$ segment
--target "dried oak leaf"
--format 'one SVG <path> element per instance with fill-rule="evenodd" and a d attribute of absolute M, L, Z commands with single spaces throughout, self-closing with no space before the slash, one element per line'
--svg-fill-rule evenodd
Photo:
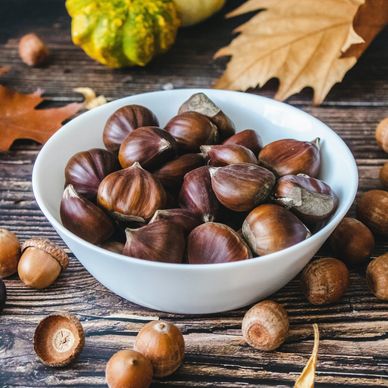
<path fill-rule="evenodd" d="M 232 56 L 225 72 L 215 83 L 215 88 L 245 90 L 251 87 L 262 86 L 272 78 L 279 78 L 279 86 L 275 98 L 282 100 L 310 85 L 314 90 L 313 104 L 320 104 L 324 99 L 334 84 L 341 81 L 348 70 L 356 64 L 358 58 L 377 34 L 388 21 L 388 0 L 249 0 L 227 16 L 237 16 L 251 11 L 264 10 L 236 29 L 240 34 L 227 47 L 221 48 L 214 57 Z"/>
<path fill-rule="evenodd" d="M 315 374 L 318 355 L 319 343 L 319 330 L 317 324 L 313 324 L 314 336 L 314 344 L 312 353 L 308 361 L 301 374 L 298 378 L 295 383 L 294 388 L 314 388 Z"/>
<path fill-rule="evenodd" d="M 82 104 L 74 103 L 58 108 L 42 109 L 37 110 L 34 108 L 44 100 L 41 97 L 42 91 L 40 90 L 30 94 L 22 94 L 0 85 L 0 152 L 8 150 L 16 139 L 30 139 L 42 143 L 48 140 L 54 132 L 60 128 L 63 121 L 69 118 L 82 108 Z"/>

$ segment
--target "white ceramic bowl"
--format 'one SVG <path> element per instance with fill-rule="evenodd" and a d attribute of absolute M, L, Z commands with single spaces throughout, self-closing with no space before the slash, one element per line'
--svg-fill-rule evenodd
<path fill-rule="evenodd" d="M 42 211 L 65 242 L 85 268 L 100 282 L 115 293 L 135 303 L 158 310 L 177 313 L 213 313 L 237 308 L 250 304 L 275 292 L 296 276 L 322 245 L 349 209 L 355 197 L 358 181 L 357 167 L 350 151 L 341 138 L 323 123 L 302 111 L 280 102 L 250 94 L 229 91 L 186 89 L 147 93 L 128 97 L 110 103 L 83 114 L 68 123 L 52 137 L 42 149 L 35 163 L 33 174 L 33 188 L 36 199 Z M 121 106 L 133 103 L 145 105 L 157 115 L 162 127 L 177 111 L 182 102 L 197 91 L 203 91 L 221 107 L 234 121 L 238 129 L 253 128 L 259 132 L 265 144 L 281 138 L 294 138 L 307 141 L 318 136 L 322 139 L 322 165 L 320 177 L 334 189 L 339 198 L 339 207 L 330 221 L 325 227 L 308 239 L 282 251 L 249 260 L 222 264 L 195 265 L 170 264 L 147 261 L 112 253 L 86 242 L 63 227 L 60 220 L 59 207 L 64 185 L 64 168 L 69 158 L 77 152 L 95 147 L 103 147 L 102 136 L 103 127 L 108 116 Z"/>

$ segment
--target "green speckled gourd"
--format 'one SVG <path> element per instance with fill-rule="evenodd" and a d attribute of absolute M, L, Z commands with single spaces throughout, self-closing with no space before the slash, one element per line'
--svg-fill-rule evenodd
<path fill-rule="evenodd" d="M 66 7 L 72 19 L 72 37 L 73 43 L 79 46 L 92 58 L 105 65 L 114 68 L 136 65 L 145 66 L 155 55 L 166 52 L 174 42 L 180 22 L 173 0 L 66 0 Z"/>

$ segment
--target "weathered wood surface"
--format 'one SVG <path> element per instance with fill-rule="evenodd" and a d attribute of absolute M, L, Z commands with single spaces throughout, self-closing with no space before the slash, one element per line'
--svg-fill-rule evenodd
<path fill-rule="evenodd" d="M 149 310 L 130 303 L 114 295 L 94 280 L 72 256 L 69 268 L 54 286 L 44 291 L 36 291 L 26 288 L 15 276 L 6 280 L 9 303 L 0 318 L 0 386 L 81 386 L 104 385 L 104 365 L 113 352 L 131 345 L 139 328 L 150 319 L 165 318 L 175 322 L 183 331 L 188 346 L 185 365 L 172 377 L 155 382 L 153 386 L 196 387 L 232 387 L 291 386 L 307 360 L 312 348 L 312 322 L 318 322 L 321 333 L 321 341 L 317 380 L 317 386 L 325 387 L 388 386 L 388 304 L 375 299 L 367 290 L 363 270 L 352 271 L 350 288 L 343 300 L 334 306 L 312 307 L 301 296 L 297 278 L 272 297 L 287 307 L 291 321 L 291 333 L 286 343 L 275 353 L 261 353 L 250 348 L 241 341 L 240 325 L 245 309 L 210 316 L 188 316 L 167 314 Z M 40 87 L 45 89 L 48 100 L 56 104 L 81 99 L 71 90 L 75 87 L 88 86 L 110 99 L 141 92 L 172 87 L 208 87 L 222 71 L 225 61 L 212 61 L 213 52 L 231 39 L 231 31 L 241 20 L 224 20 L 221 15 L 200 26 L 180 31 L 177 43 L 168 55 L 159 58 L 145 69 L 108 70 L 90 60 L 69 41 L 69 21 L 61 0 L 1 0 L 0 5 L 0 65 L 12 65 L 12 71 L 3 77 L 0 82 L 21 91 L 28 92 Z M 291 98 L 289 102 L 315 115 L 336 130 L 348 144 L 356 157 L 360 174 L 360 192 L 379 187 L 378 172 L 387 156 L 377 148 L 373 137 L 375 126 L 388 112 L 388 53 L 386 49 L 387 30 L 374 43 L 340 86 L 336 86 L 322 106 L 312 108 L 309 102 L 311 95 L 309 91 Z M 35 204 L 30 182 L 32 167 L 40 146 L 27 141 L 18 141 L 8 153 L 0 154 L 0 226 L 14 230 L 22 240 L 32 236 L 45 236 L 64 245 Z M 44 315 L 57 311 L 69 311 L 80 316 L 86 332 L 86 346 L 78 361 L 70 367 L 55 370 L 45 367 L 36 360 L 32 345 L 32 337 L 35 326 Z M 50 66 L 42 69 L 29 69 L 20 62 L 17 52 L 17 38 L 30 31 L 38 32 L 48 41 L 52 55 Z M 387 251 L 388 243 L 379 238 L 373 257 Z M 253 92 L 272 97 L 276 84 L 272 82 L 262 90 Z M 321 254 L 330 253 L 325 247 Z"/>

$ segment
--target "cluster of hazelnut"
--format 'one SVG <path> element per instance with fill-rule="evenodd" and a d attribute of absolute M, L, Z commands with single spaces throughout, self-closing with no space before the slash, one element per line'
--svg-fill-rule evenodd
<path fill-rule="evenodd" d="M 40 289 L 47 288 L 56 281 L 62 271 L 68 267 L 68 256 L 65 251 L 55 244 L 46 239 L 34 238 L 27 240 L 21 245 L 16 235 L 9 230 L 0 228 L 0 313 L 4 307 L 6 300 L 6 288 L 2 279 L 18 273 L 20 280 L 26 285 L 33 288 Z"/>
<path fill-rule="evenodd" d="M 197 93 L 184 102 L 175 116 L 161 129 L 157 118 L 149 109 L 138 105 L 124 106 L 113 113 L 106 123 L 103 133 L 103 140 L 107 149 L 94 149 L 80 152 L 70 158 L 65 169 L 66 187 L 61 201 L 60 212 L 63 225 L 75 234 L 92 243 L 126 255 L 147 260 L 175 263 L 206 264 L 249 259 L 253 255 L 263 255 L 278 251 L 304 240 L 325 223 L 337 208 L 338 198 L 327 184 L 316 178 L 320 168 L 319 138 L 311 142 L 286 139 L 275 141 L 263 147 L 260 137 L 254 130 L 247 129 L 237 133 L 231 119 L 203 93 Z"/>
<path fill-rule="evenodd" d="M 185 345 L 184 338 L 180 330 L 174 324 L 164 321 L 149 321 L 137 334 L 133 350 L 127 349 L 119 351 L 110 358 L 106 366 L 106 382 L 110 388 L 120 388 L 124 387 L 139 388 L 149 388 L 153 378 L 161 378 L 171 375 L 179 368 L 183 361 L 185 352 Z M 34 348 L 37 355 L 43 364 L 52 367 L 62 367 L 71 363 L 82 351 L 85 341 L 85 335 L 82 325 L 76 316 L 68 314 L 54 314 L 46 317 L 38 324 L 34 336 Z"/>

